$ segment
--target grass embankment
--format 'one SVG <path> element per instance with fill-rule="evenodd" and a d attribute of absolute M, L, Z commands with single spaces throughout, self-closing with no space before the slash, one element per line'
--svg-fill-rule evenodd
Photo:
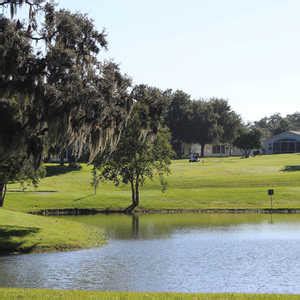
<path fill-rule="evenodd" d="M 104 237 L 101 229 L 75 222 L 55 218 L 35 216 L 27 214 L 0 209 L 0 254 L 19 253 L 54 251 L 58 250 L 61 251 L 73 249 L 86 248 L 99 245 L 104 243 Z M 2 297 L 0 292 L 0 299 L 7 299 Z"/>
<path fill-rule="evenodd" d="M 189 163 L 185 160 L 173 161 L 171 168 L 172 174 L 167 178 L 168 184 L 168 189 L 165 193 L 161 193 L 159 180 L 147 181 L 141 192 L 141 207 L 148 209 L 186 209 L 209 208 L 269 208 L 269 198 L 266 193 L 267 188 L 275 188 L 274 208 L 300 208 L 300 154 L 289 154 L 285 155 L 278 155 L 262 156 L 246 159 L 242 159 L 238 157 L 222 158 L 205 158 L 203 162 L 197 163 Z M 110 183 L 101 183 L 98 189 L 97 195 L 93 195 L 93 190 L 90 185 L 91 179 L 91 170 L 89 166 L 83 165 L 82 170 L 68 172 L 67 168 L 62 170 L 54 166 L 49 166 L 49 176 L 41 180 L 39 187 L 35 190 L 29 187 L 27 191 L 21 193 L 18 185 L 10 185 L 5 207 L 13 210 L 26 211 L 38 210 L 48 208 L 92 208 L 109 209 L 124 208 L 128 206 L 131 198 L 128 186 L 123 185 L 117 188 Z"/>
<path fill-rule="evenodd" d="M 17 299 L 32 300 L 98 300 L 153 300 L 182 300 L 180 299 L 189 300 L 296 300 L 300 299 L 300 296 L 294 295 L 262 295 L 240 294 L 186 294 L 164 293 L 130 293 L 108 292 L 95 292 L 73 291 L 61 291 L 39 290 L 13 289 L 0 289 L 0 299 L 11 300 Z"/>

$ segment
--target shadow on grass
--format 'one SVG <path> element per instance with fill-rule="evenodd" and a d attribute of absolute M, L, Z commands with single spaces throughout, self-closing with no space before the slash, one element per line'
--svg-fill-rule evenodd
<path fill-rule="evenodd" d="M 285 166 L 282 170 L 282 171 L 287 172 L 291 172 L 300 171 L 300 165 L 287 165 L 289 166 Z"/>
<path fill-rule="evenodd" d="M 0 226 L 0 255 L 4 255 L 16 253 L 28 253 L 32 251 L 37 245 L 27 246 L 23 245 L 25 244 L 25 239 L 23 240 L 21 239 L 31 234 L 37 233 L 40 230 L 37 228 L 26 227 L 6 226 Z"/>
<path fill-rule="evenodd" d="M 56 176 L 58 175 L 62 175 L 71 172 L 76 171 L 80 171 L 81 169 L 81 167 L 79 166 L 71 167 L 73 166 L 65 166 L 55 165 L 45 166 L 46 170 L 46 177 Z"/>
<path fill-rule="evenodd" d="M 28 190 L 30 191 L 19 189 L 20 190 L 14 189 L 10 189 L 6 191 L 9 193 L 41 193 L 39 194 L 46 193 L 54 193 L 58 191 L 55 190 L 40 190 L 36 191 Z"/>
<path fill-rule="evenodd" d="M 84 200 L 91 197 L 95 196 L 95 194 L 90 194 L 88 195 L 74 199 L 74 202 Z"/>

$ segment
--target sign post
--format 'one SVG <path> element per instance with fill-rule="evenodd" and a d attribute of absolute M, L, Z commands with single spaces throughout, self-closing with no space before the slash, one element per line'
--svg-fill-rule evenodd
<path fill-rule="evenodd" d="M 270 189 L 268 190 L 268 194 L 270 197 L 271 211 L 272 214 L 273 206 L 273 201 L 274 189 Z"/>

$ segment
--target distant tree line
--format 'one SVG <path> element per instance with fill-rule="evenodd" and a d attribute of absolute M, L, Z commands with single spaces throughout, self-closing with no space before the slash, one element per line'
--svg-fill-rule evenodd
<path fill-rule="evenodd" d="M 290 130 L 296 131 L 300 131 L 300 112 L 295 112 L 297 113 L 290 114 L 285 117 L 284 117 L 279 114 L 274 114 L 269 117 L 265 117 L 258 121 L 254 122 L 253 126 L 261 131 L 263 138 L 268 138 L 274 135 Z"/>
<path fill-rule="evenodd" d="M 182 143 L 197 143 L 201 145 L 201 156 L 204 156 L 205 146 L 212 143 L 222 143 L 232 145 L 242 127 L 242 122 L 240 116 L 232 110 L 227 100 L 215 98 L 213 98 L 206 100 L 192 100 L 190 96 L 182 91 L 176 91 L 170 95 L 170 100 L 165 119 L 167 125 L 170 129 L 172 136 L 172 145 L 179 158 L 181 155 Z"/>
<path fill-rule="evenodd" d="M 261 141 L 283 132 L 290 130 L 300 131 L 300 113 L 297 112 L 283 117 L 279 114 L 275 114 L 252 123 L 245 124 L 240 117 L 230 106 L 227 100 L 215 98 L 194 100 L 186 93 L 182 91 L 176 91 L 170 93 L 169 105 L 165 117 L 165 122 L 170 129 L 172 138 L 171 142 L 178 158 L 182 156 L 182 146 L 184 143 L 189 144 L 196 143 L 201 145 L 201 155 L 203 158 L 206 145 L 218 143 L 227 145 L 230 150 L 233 145 L 242 150 L 244 156 L 248 157 L 253 149 L 261 149 Z"/>

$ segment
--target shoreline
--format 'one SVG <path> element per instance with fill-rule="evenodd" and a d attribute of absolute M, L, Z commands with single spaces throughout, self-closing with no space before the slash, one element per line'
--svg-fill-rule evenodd
<path fill-rule="evenodd" d="M 67 208 L 63 209 L 46 209 L 35 211 L 27 212 L 32 215 L 53 216 L 78 216 L 104 214 L 106 215 L 119 214 L 131 215 L 136 214 L 183 214 L 187 213 L 210 214 L 300 214 L 300 208 L 235 208 L 213 208 L 191 209 L 151 209 L 137 208 L 134 212 L 130 213 L 126 213 L 123 209 L 107 209 L 85 208 L 86 209 L 78 208 Z"/>
<path fill-rule="evenodd" d="M 61 218 L 46 218 L 41 216 L 7 210 L 0 208 L 0 256 L 35 253 L 63 252 L 91 248 L 101 246 L 107 242 L 104 232 L 101 228 L 69 220 L 65 220 Z"/>

